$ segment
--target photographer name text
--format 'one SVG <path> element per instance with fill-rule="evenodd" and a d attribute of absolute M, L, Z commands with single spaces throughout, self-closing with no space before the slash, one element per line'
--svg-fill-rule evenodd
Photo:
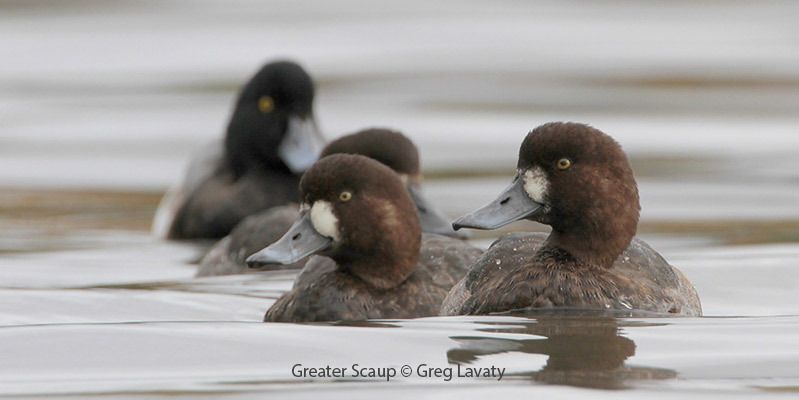
<path fill-rule="evenodd" d="M 450 381 L 454 378 L 491 378 L 501 381 L 505 373 L 505 368 L 493 367 L 471 367 L 458 364 L 445 367 L 434 367 L 424 363 L 413 366 L 405 364 L 400 367 L 376 367 L 366 366 L 355 363 L 347 367 L 324 366 L 308 367 L 301 364 L 293 364 L 291 372 L 294 377 L 299 378 L 351 378 L 382 379 L 388 381 L 399 376 L 407 378 L 412 377 L 439 379 L 445 381 Z"/>

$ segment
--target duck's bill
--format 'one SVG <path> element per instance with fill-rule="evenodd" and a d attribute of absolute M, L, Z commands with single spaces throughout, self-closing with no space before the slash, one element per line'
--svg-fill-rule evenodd
<path fill-rule="evenodd" d="M 258 267 L 269 264 L 292 264 L 306 257 L 329 248 L 333 243 L 332 239 L 322 235 L 317 232 L 312 225 L 309 212 L 304 212 L 300 217 L 278 241 L 259 251 L 246 259 L 247 265 L 252 268 Z"/>
<path fill-rule="evenodd" d="M 489 230 L 496 229 L 516 221 L 533 215 L 543 209 L 543 205 L 532 200 L 527 194 L 524 189 L 523 180 L 517 178 L 513 183 L 504 190 L 495 200 L 475 211 L 459 218 L 452 223 L 452 227 L 456 230 L 463 228 L 469 228 Z"/>
<path fill-rule="evenodd" d="M 278 154 L 281 159 L 289 168 L 293 173 L 302 173 L 314 163 L 318 158 L 321 151 L 325 144 L 322 136 L 318 129 L 314 118 L 310 116 L 303 118 L 296 116 L 289 117 L 288 128 L 285 136 L 279 146 L 278 150 Z"/>
<path fill-rule="evenodd" d="M 422 232 L 433 233 L 458 238 L 465 238 L 469 236 L 462 232 L 456 232 L 453 228 L 448 218 L 440 211 L 431 204 L 423 194 L 421 189 L 418 184 L 408 184 L 408 191 L 416 206 L 418 217 L 419 215 Z"/>

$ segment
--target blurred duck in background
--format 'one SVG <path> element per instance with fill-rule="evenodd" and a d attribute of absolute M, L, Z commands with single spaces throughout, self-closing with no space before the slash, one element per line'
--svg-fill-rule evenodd
<path fill-rule="evenodd" d="M 491 203 L 454 221 L 454 228 L 496 229 L 517 220 L 526 219 L 549 225 L 553 228 L 549 236 L 539 233 L 518 233 L 507 235 L 495 241 L 474 265 L 468 275 L 453 288 L 442 306 L 443 315 L 484 314 L 522 309 L 563 308 L 614 310 L 637 310 L 696 317 L 702 314 L 700 300 L 691 282 L 644 242 L 635 238 L 640 210 L 638 191 L 631 166 L 620 145 L 609 136 L 590 126 L 574 123 L 550 123 L 537 128 L 527 135 L 520 147 L 516 174 L 512 184 Z"/>
<path fill-rule="evenodd" d="M 296 63 L 288 61 L 274 61 L 263 66 L 240 91 L 223 143 L 213 143 L 202 151 L 191 161 L 183 182 L 168 191 L 158 208 L 153 225 L 153 233 L 160 237 L 171 239 L 217 239 L 226 235 L 245 217 L 270 208 L 298 201 L 297 188 L 300 176 L 317 158 L 324 141 L 318 130 L 313 113 L 314 85 L 308 73 Z"/>
<path fill-rule="evenodd" d="M 331 142 L 322 150 L 321 157 L 336 154 L 357 154 L 371 158 L 393 169 L 399 176 L 415 205 L 423 232 L 432 233 L 459 238 L 466 236 L 453 230 L 448 217 L 433 206 L 424 196 L 421 189 L 421 172 L 419 152 L 414 143 L 406 136 L 400 132 L 382 128 L 370 128 L 337 139 Z M 257 272 L 247 267 L 245 260 L 251 255 L 278 240 L 287 231 L 299 214 L 298 208 L 295 204 L 275 208 L 247 217 L 227 236 L 215 244 L 201 261 L 197 276 L 209 276 Z M 300 268 L 306 263 L 304 259 L 280 268 Z M 268 266 L 272 269 L 279 266 Z"/>
<path fill-rule="evenodd" d="M 318 268 L 324 272 L 305 275 L 313 278 L 311 283 L 297 285 L 275 302 L 265 315 L 265 321 L 284 322 L 359 320 L 374 318 L 410 318 L 437 315 L 442 301 L 453 284 L 459 280 L 482 251 L 459 240 L 433 234 L 422 234 L 418 213 L 406 185 L 392 169 L 368 157 L 348 154 L 334 154 L 321 159 L 304 174 L 300 186 L 302 206 L 297 220 L 281 239 L 246 259 L 249 265 L 272 264 L 291 264 L 315 254 L 303 268 L 310 271 Z"/>

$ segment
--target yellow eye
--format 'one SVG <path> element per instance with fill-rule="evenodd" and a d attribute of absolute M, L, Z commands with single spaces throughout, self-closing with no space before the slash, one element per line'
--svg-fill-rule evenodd
<path fill-rule="evenodd" d="M 271 96 L 262 96 L 258 101 L 258 106 L 259 110 L 263 113 L 268 113 L 272 111 L 274 107 L 274 102 Z"/>
<path fill-rule="evenodd" d="M 352 199 L 352 193 L 347 191 L 345 191 L 340 193 L 339 198 L 342 202 L 346 202 Z"/>
<path fill-rule="evenodd" d="M 566 158 L 561 158 L 557 163 L 557 168 L 560 170 L 565 170 L 571 167 L 572 166 L 572 162 L 570 159 Z"/>

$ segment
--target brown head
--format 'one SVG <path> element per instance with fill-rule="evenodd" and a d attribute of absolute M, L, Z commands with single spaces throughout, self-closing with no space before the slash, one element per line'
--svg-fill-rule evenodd
<path fill-rule="evenodd" d="M 359 154 L 376 160 L 391 168 L 397 173 L 409 177 L 407 179 L 418 180 L 420 173 L 420 165 L 418 149 L 410 139 L 400 132 L 383 128 L 369 128 L 339 138 L 329 143 L 322 151 L 320 157 L 324 157 L 333 154 Z"/>
<path fill-rule="evenodd" d="M 536 128 L 527 135 L 520 148 L 516 176 L 512 185 L 502 193 L 498 199 L 483 208 L 456 221 L 455 226 L 493 229 L 519 219 L 528 219 L 550 225 L 553 229 L 546 245 L 566 252 L 580 264 L 602 267 L 609 267 L 629 244 L 636 232 L 640 209 L 637 186 L 627 158 L 619 144 L 609 136 L 587 125 L 575 123 L 549 123 Z"/>
<path fill-rule="evenodd" d="M 413 273 L 416 267 L 421 243 L 421 229 L 414 205 L 398 175 L 389 168 L 374 160 L 360 155 L 334 154 L 319 160 L 303 176 L 300 185 L 301 198 L 303 202 L 301 216 L 291 229 L 277 242 L 248 258 L 248 264 L 277 263 L 290 263 L 311 254 L 321 254 L 334 259 L 339 266 L 373 286 L 385 289 L 399 285 Z"/>
<path fill-rule="evenodd" d="M 331 142 L 323 149 L 320 157 L 336 154 L 358 154 L 374 159 L 391 168 L 400 176 L 416 206 L 423 231 L 459 238 L 463 238 L 467 236 L 454 231 L 447 216 L 436 208 L 426 197 L 421 188 L 421 177 L 419 152 L 414 143 L 406 136 L 400 132 L 383 128 L 369 128 L 339 138 Z"/>

